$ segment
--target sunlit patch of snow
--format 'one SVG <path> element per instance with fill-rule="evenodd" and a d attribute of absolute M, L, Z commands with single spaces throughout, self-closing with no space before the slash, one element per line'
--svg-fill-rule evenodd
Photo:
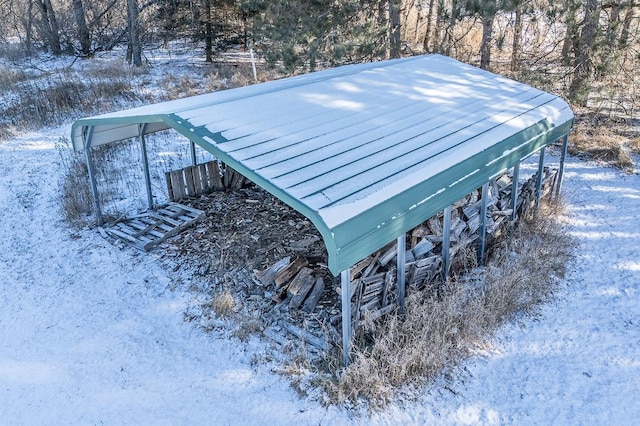
<path fill-rule="evenodd" d="M 640 238 L 640 232 L 631 232 L 609 231 L 594 231 L 590 232 L 582 231 L 570 231 L 569 234 L 578 238 L 585 239 L 599 239 L 615 238 L 626 239 L 632 239 L 636 240 Z"/>
<path fill-rule="evenodd" d="M 627 261 L 619 263 L 616 267 L 617 269 L 626 270 L 636 272 L 640 272 L 640 262 L 636 261 Z"/>
<path fill-rule="evenodd" d="M 21 361 L 9 359 L 0 359 L 0 383 L 3 381 L 25 385 L 42 385 L 58 383 L 62 381 L 66 378 L 67 374 L 64 369 L 56 365 L 45 362 L 31 361 Z"/>

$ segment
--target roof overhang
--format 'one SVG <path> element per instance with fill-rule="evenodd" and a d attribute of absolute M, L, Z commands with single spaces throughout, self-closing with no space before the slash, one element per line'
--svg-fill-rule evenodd
<path fill-rule="evenodd" d="M 541 148 L 565 136 L 571 131 L 574 117 L 568 105 L 559 97 L 440 55 L 427 55 L 395 60 L 347 66 L 277 81 L 177 100 L 78 120 L 72 127 L 73 147 L 78 150 L 171 128 L 176 130 L 311 220 L 322 235 L 329 255 L 329 269 L 336 275 L 506 170 Z"/>

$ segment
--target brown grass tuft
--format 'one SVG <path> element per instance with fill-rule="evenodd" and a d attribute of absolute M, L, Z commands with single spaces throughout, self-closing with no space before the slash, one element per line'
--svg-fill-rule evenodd
<path fill-rule="evenodd" d="M 594 124 L 584 123 L 577 126 L 575 131 L 570 137 L 569 152 L 574 155 L 585 155 L 596 160 L 605 162 L 625 170 L 630 170 L 634 167 L 633 159 L 631 155 L 632 152 L 640 153 L 640 138 L 636 137 L 629 137 L 618 129 L 606 124 Z"/>
<path fill-rule="evenodd" d="M 210 306 L 213 311 L 217 317 L 222 318 L 231 316 L 235 312 L 236 304 L 232 294 L 229 290 L 225 290 L 214 298 L 211 302 Z"/>

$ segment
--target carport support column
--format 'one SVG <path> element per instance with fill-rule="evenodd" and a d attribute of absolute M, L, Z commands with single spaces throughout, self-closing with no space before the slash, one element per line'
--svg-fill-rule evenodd
<path fill-rule="evenodd" d="M 489 186 L 489 181 L 482 186 L 481 204 L 480 219 L 480 224 L 477 259 L 478 257 L 478 264 L 482 265 L 484 262 L 484 257 L 486 241 L 486 232 L 487 228 L 486 224 L 488 204 Z"/>
<path fill-rule="evenodd" d="M 190 140 L 190 149 L 192 160 L 192 164 L 193 166 L 197 165 L 197 160 L 195 144 L 194 142 Z"/>
<path fill-rule="evenodd" d="M 346 368 L 349 362 L 351 338 L 352 331 L 351 328 L 351 284 L 350 269 L 347 269 L 341 272 L 341 284 L 342 306 L 342 329 L 343 351 L 343 364 Z"/>
<path fill-rule="evenodd" d="M 556 189 L 555 198 L 557 202 L 560 195 L 563 178 L 564 171 L 567 152 L 568 146 L 568 134 L 563 138 L 563 142 L 559 168 L 557 181 L 556 185 Z"/>
<path fill-rule="evenodd" d="M 535 210 L 535 214 L 537 214 L 539 209 L 542 194 L 542 184 L 544 167 L 544 163 L 546 146 L 543 146 L 540 150 L 540 154 L 537 174 L 536 185 L 536 195 Z"/>
<path fill-rule="evenodd" d="M 451 223 L 451 204 L 444 209 L 443 216 L 443 237 L 442 248 L 443 270 L 443 279 L 446 283 L 449 275 L 450 257 L 450 245 Z"/>
<path fill-rule="evenodd" d="M 99 196 L 95 174 L 95 169 L 92 156 L 90 151 L 92 143 L 92 139 L 94 130 L 94 126 L 89 126 L 83 136 L 84 147 L 85 155 L 91 188 L 94 201 L 94 206 L 96 210 L 96 217 L 98 225 L 102 226 L 104 222 L 100 206 Z"/>
<path fill-rule="evenodd" d="M 511 221 L 515 221 L 517 216 L 517 207 L 518 195 L 519 183 L 520 167 L 520 163 L 517 163 L 513 169 L 513 173 L 511 193 L 511 207 L 512 211 L 511 216 Z"/>
<path fill-rule="evenodd" d="M 399 310 L 401 314 L 405 314 L 406 276 L 405 278 L 406 273 L 405 269 L 406 259 L 406 233 L 404 233 L 397 238 L 397 278 L 398 298 Z"/>
<path fill-rule="evenodd" d="M 145 183 L 146 185 L 147 198 L 149 209 L 153 209 L 153 198 L 151 186 L 151 182 L 149 168 L 147 152 L 146 147 L 146 142 L 144 132 L 146 128 L 146 124 L 144 124 L 139 126 L 139 137 L 142 153 L 142 157 L 144 172 Z"/>

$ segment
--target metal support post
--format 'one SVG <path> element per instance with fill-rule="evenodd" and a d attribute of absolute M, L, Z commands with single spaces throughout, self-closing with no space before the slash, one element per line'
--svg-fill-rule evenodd
<path fill-rule="evenodd" d="M 544 146 L 540 149 L 540 153 L 538 169 L 536 183 L 536 195 L 535 210 L 535 214 L 537 214 L 539 209 L 542 193 L 542 184 L 544 167 L 545 151 L 546 146 Z"/>
<path fill-rule="evenodd" d="M 190 141 L 190 148 L 192 160 L 192 164 L 193 166 L 197 165 L 197 160 L 195 144 L 193 141 Z"/>
<path fill-rule="evenodd" d="M 95 169 L 93 159 L 90 152 L 92 143 L 92 139 L 94 130 L 94 126 L 89 126 L 83 136 L 84 148 L 90 184 L 94 201 L 94 206 L 96 210 L 96 217 L 98 225 L 102 226 L 104 222 L 101 209 L 95 174 Z"/>
<path fill-rule="evenodd" d="M 486 241 L 486 232 L 487 228 L 486 223 L 487 215 L 489 184 L 487 181 L 482 187 L 481 203 L 479 239 L 478 244 L 478 251 L 477 255 L 478 259 L 478 264 L 484 264 L 484 256 Z"/>
<path fill-rule="evenodd" d="M 451 223 L 451 204 L 444 209 L 443 226 L 442 258 L 443 260 L 443 280 L 447 282 L 449 274 L 450 258 L 450 245 Z"/>
<path fill-rule="evenodd" d="M 351 286 L 350 269 L 346 269 L 341 272 L 342 320 L 343 359 L 343 363 L 345 367 L 348 365 L 349 361 L 351 338 Z"/>
<path fill-rule="evenodd" d="M 520 163 L 517 163 L 513 169 L 513 176 L 511 194 L 511 207 L 512 211 L 511 216 L 511 221 L 515 221 L 517 216 L 517 211 L 518 191 L 519 185 Z"/>
<path fill-rule="evenodd" d="M 146 124 L 139 126 L 139 138 L 141 147 L 142 155 L 143 168 L 146 187 L 148 205 L 149 209 L 153 209 L 153 198 L 151 184 L 151 180 L 150 176 L 148 159 L 146 147 L 146 142 L 144 134 Z"/>
<path fill-rule="evenodd" d="M 406 273 L 405 269 L 406 259 L 406 233 L 404 233 L 397 238 L 397 278 L 398 298 L 399 310 L 401 314 L 405 314 L 405 300 L 406 290 L 405 286 L 406 282 Z"/>
<path fill-rule="evenodd" d="M 563 142 L 559 168 L 556 186 L 555 195 L 555 200 L 558 201 L 560 195 L 563 178 L 566 158 L 568 146 L 568 134 L 563 138 Z"/>

